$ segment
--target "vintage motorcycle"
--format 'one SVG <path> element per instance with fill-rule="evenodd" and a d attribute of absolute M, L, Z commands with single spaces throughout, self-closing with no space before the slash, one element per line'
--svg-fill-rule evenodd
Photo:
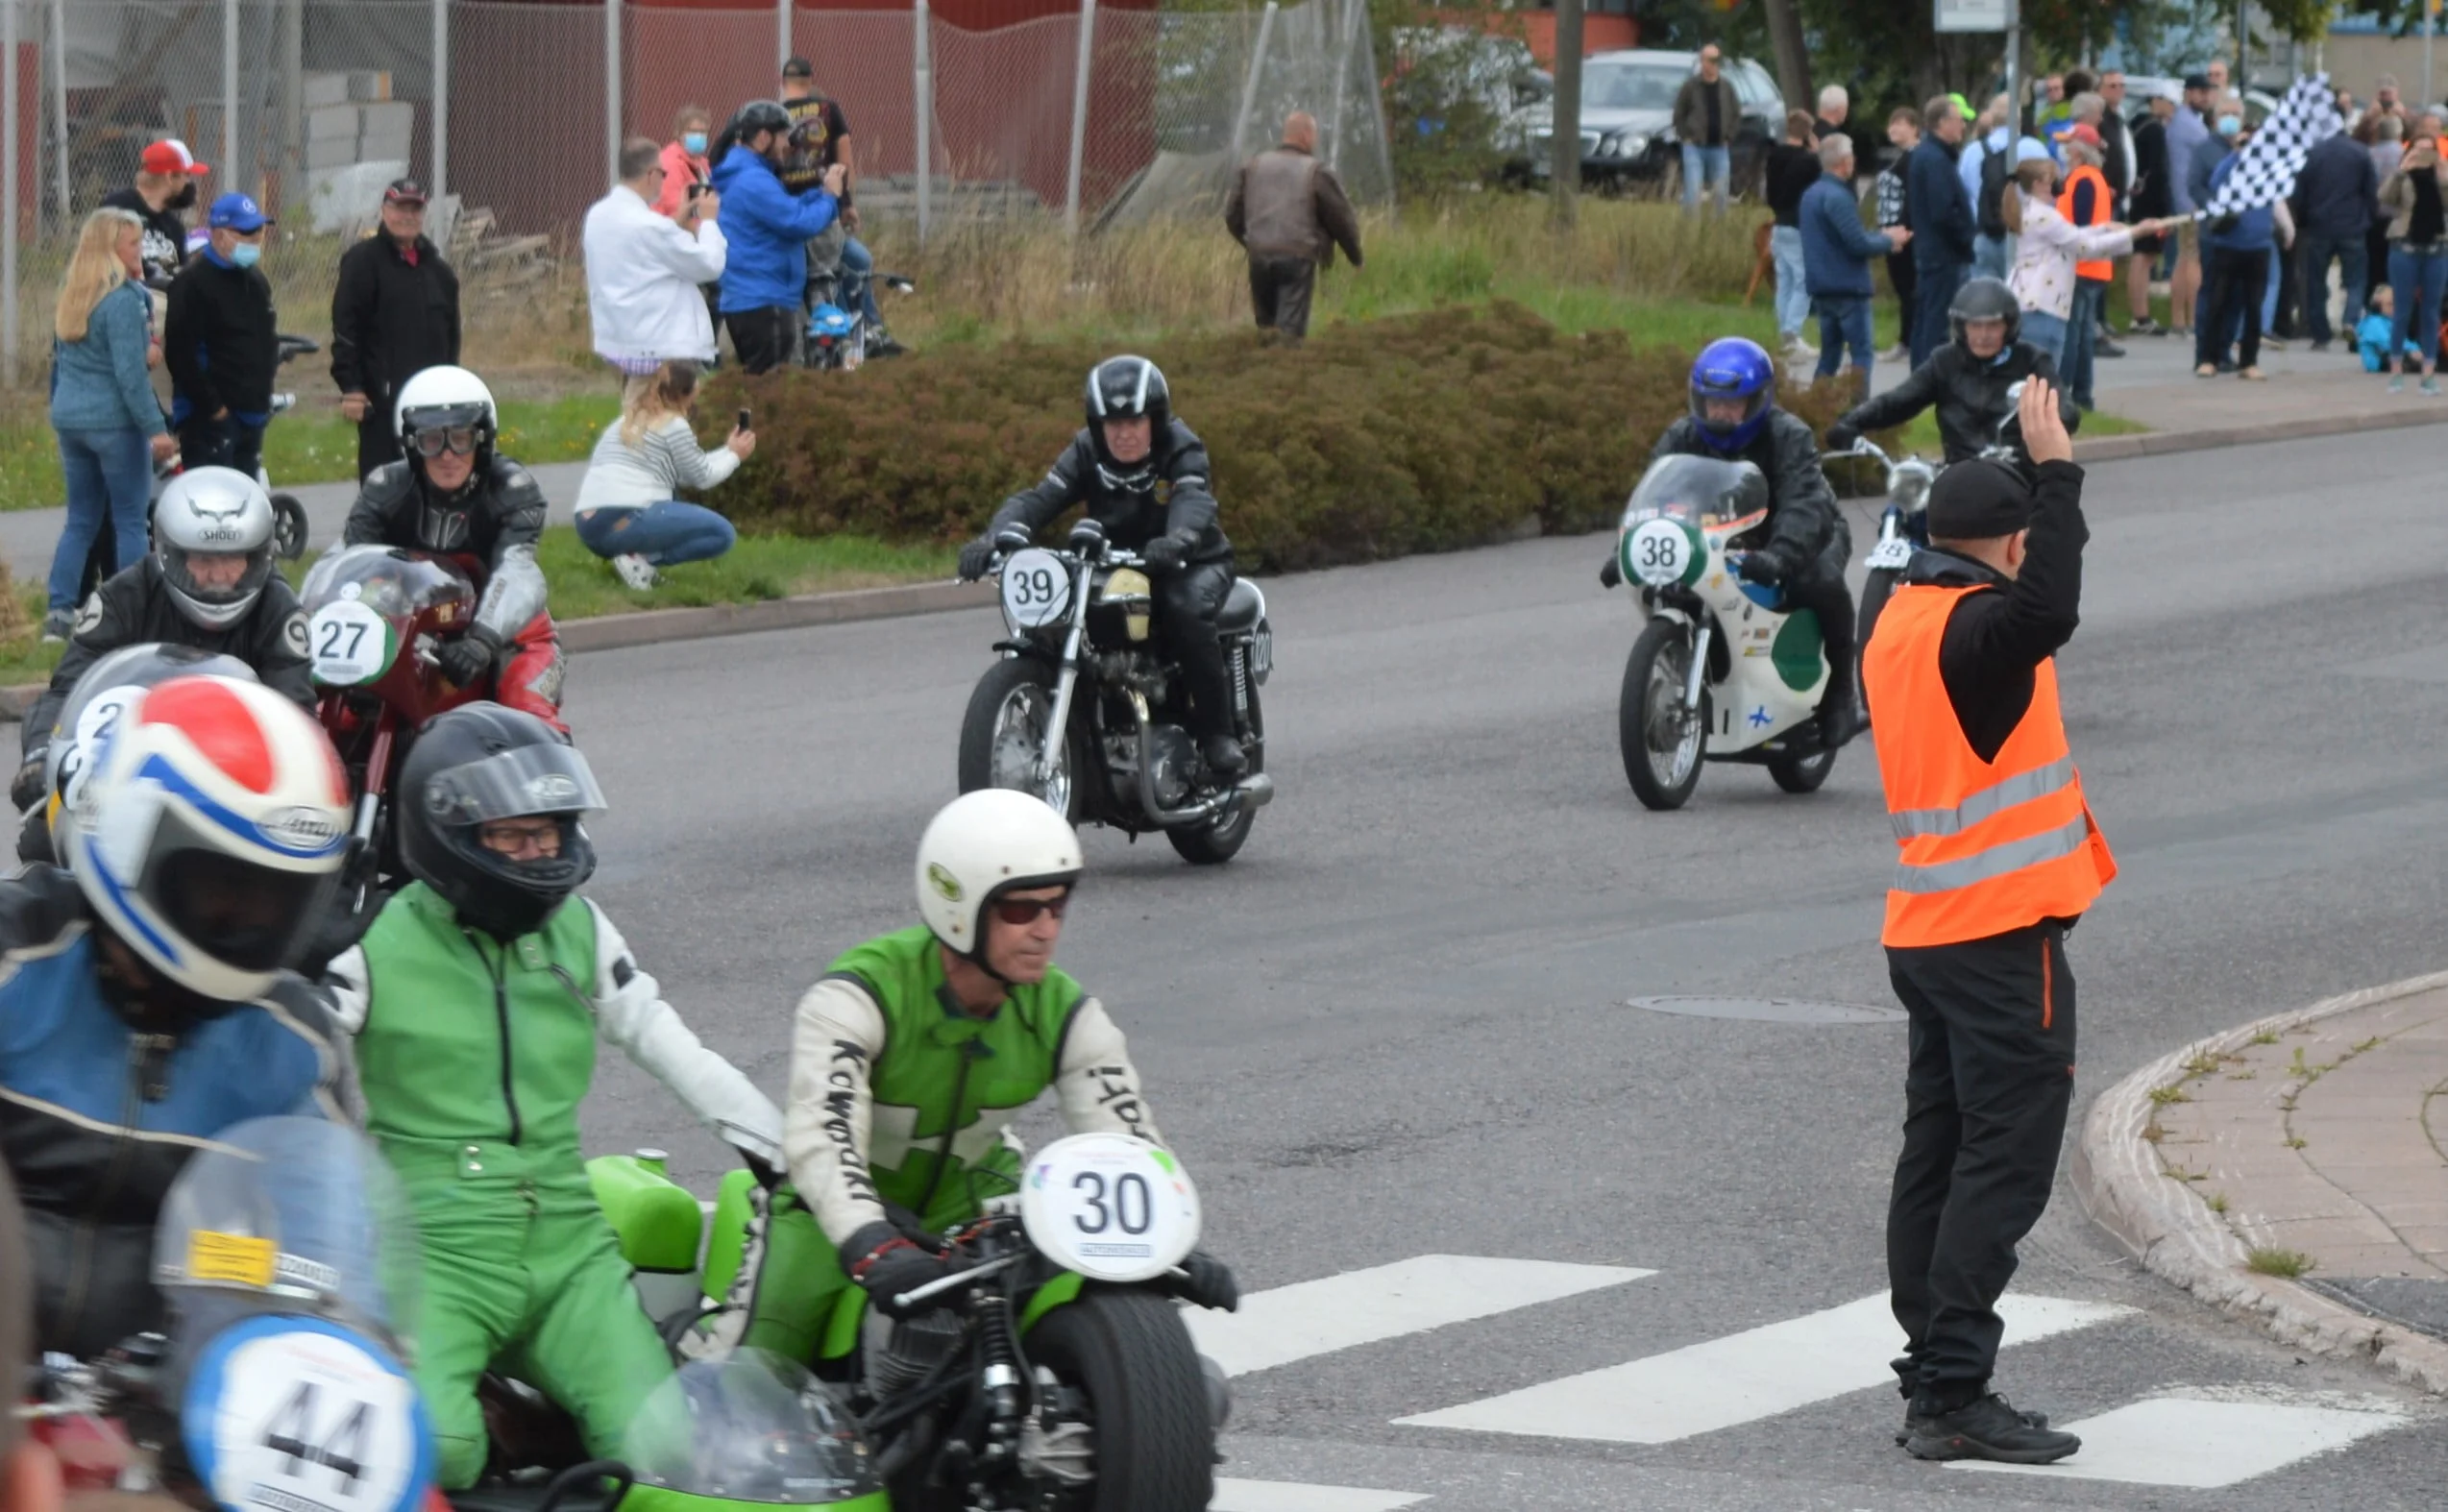
<path fill-rule="evenodd" d="M 1867 437 L 1860 437 L 1848 451 L 1831 453 L 1822 461 L 1848 456 L 1865 457 L 1883 469 L 1888 500 L 1880 519 L 1877 538 L 1863 561 L 1867 573 L 1857 611 L 1857 646 L 1867 648 L 1874 625 L 1913 552 L 1928 545 L 1926 511 L 1930 492 L 1943 466 L 1919 457 L 1893 458 Z M 2007 408 L 1990 444 L 1978 453 L 1982 459 L 2016 465 L 2022 461 L 2018 414 L 2024 384 L 2017 382 L 2006 390 Z"/>
<path fill-rule="evenodd" d="M 1780 790 L 1804 794 L 1824 785 L 1837 754 L 1819 743 L 1815 708 L 1829 672 L 1814 610 L 1785 610 L 1781 590 L 1745 582 L 1737 575 L 1742 554 L 1768 522 L 1766 482 L 1751 465 L 1679 454 L 1653 462 L 1630 498 L 1618 530 L 1617 564 L 1625 581 L 1636 585 L 1648 622 L 1629 652 L 1619 702 L 1619 739 L 1627 776 L 1639 800 L 1651 810 L 1679 809 L 1695 791 L 1703 760 L 1765 766 Z"/>
<path fill-rule="evenodd" d="M 1237 781 L 1224 782 L 1209 769 L 1182 721 L 1187 700 L 1179 670 L 1153 642 L 1153 589 L 1142 558 L 1110 545 L 1096 521 L 1085 519 L 1073 527 L 1064 550 L 1029 547 L 1005 556 L 998 565 L 1001 607 L 1010 634 L 970 697 L 961 730 L 958 777 L 962 793 L 999 787 L 1033 793 L 1074 824 L 1098 821 L 1131 834 L 1161 830 L 1183 859 L 1201 866 L 1228 862 L 1244 844 L 1258 810 L 1273 798 L 1273 780 L 1264 773 L 1264 726 L 1259 692 L 1272 671 L 1272 634 L 1261 591 L 1247 579 L 1236 579 L 1216 621 L 1235 696 L 1235 723 L 1249 768 Z"/>

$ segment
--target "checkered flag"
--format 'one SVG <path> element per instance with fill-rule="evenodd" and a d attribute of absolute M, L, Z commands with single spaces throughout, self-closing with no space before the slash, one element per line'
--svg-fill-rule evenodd
<path fill-rule="evenodd" d="M 2326 73 L 2300 77 L 2274 112 L 2260 126 L 2209 206 L 2195 213 L 2203 219 L 2237 213 L 2289 198 L 2310 148 L 2345 128 Z"/>

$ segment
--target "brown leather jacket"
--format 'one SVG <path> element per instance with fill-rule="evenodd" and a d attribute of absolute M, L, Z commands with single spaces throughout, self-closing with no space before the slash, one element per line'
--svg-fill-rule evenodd
<path fill-rule="evenodd" d="M 1226 227 L 1253 256 L 1304 257 L 1328 265 L 1338 244 L 1356 268 L 1363 261 L 1357 219 L 1334 173 L 1305 151 L 1281 145 L 1252 159 L 1239 170 L 1226 208 Z"/>
<path fill-rule="evenodd" d="M 1696 73 L 1685 80 L 1678 90 L 1672 114 L 1672 130 L 1679 143 L 1706 144 L 1706 109 L 1703 91 L 1717 89 L 1720 103 L 1720 145 L 1732 145 L 1742 124 L 1741 104 L 1730 79 L 1722 72 L 1713 85 Z"/>

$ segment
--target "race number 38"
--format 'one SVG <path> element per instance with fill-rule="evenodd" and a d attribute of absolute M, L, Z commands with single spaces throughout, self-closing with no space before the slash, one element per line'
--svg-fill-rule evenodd
<path fill-rule="evenodd" d="M 1068 612 L 1072 579 L 1067 566 L 1054 552 L 1032 548 L 1012 554 L 1001 568 L 1000 588 L 1005 616 L 1015 626 L 1034 628 L 1060 621 Z"/>
<path fill-rule="evenodd" d="M 1021 1192 L 1021 1215 L 1033 1243 L 1056 1264 L 1101 1281 L 1129 1282 L 1150 1280 L 1177 1266 L 1197 1243 L 1201 1214 L 1195 1189 L 1176 1158 L 1155 1146 L 1120 1134 L 1103 1133 L 1071 1136 L 1049 1145 L 1031 1159 Z"/>
<path fill-rule="evenodd" d="M 308 626 L 313 679 L 328 686 L 349 686 L 379 676 L 389 663 L 388 625 L 376 612 L 357 600 L 338 599 L 317 608 Z"/>
<path fill-rule="evenodd" d="M 1690 534 L 1680 523 L 1670 519 L 1658 518 L 1642 522 L 1627 534 L 1622 547 L 1625 571 L 1634 579 L 1656 587 L 1679 582 L 1693 564 L 1695 553 Z"/>
<path fill-rule="evenodd" d="M 422 1503 L 432 1475 L 430 1429 L 411 1380 L 381 1347 L 338 1326 L 302 1317 L 265 1316 L 243 1321 L 210 1341 L 198 1359 L 182 1411 L 182 1430 L 198 1475 L 222 1506 L 282 1512 L 414 1512 Z"/>

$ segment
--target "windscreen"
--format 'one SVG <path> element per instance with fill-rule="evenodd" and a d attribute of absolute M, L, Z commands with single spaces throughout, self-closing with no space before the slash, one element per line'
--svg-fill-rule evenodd
<path fill-rule="evenodd" d="M 410 616 L 429 606 L 458 597 L 473 603 L 476 590 L 468 577 L 453 565 L 389 547 L 366 545 L 336 549 L 318 560 L 306 577 L 302 599 L 309 614 L 329 603 L 345 599 L 357 601 L 385 619 Z"/>
<path fill-rule="evenodd" d="M 877 1490 L 871 1454 L 829 1389 L 795 1362 L 763 1351 L 746 1348 L 722 1360 L 691 1361 L 652 1392 L 624 1439 L 623 1455 L 641 1484 L 720 1500 L 805 1506 L 847 1500 Z"/>

